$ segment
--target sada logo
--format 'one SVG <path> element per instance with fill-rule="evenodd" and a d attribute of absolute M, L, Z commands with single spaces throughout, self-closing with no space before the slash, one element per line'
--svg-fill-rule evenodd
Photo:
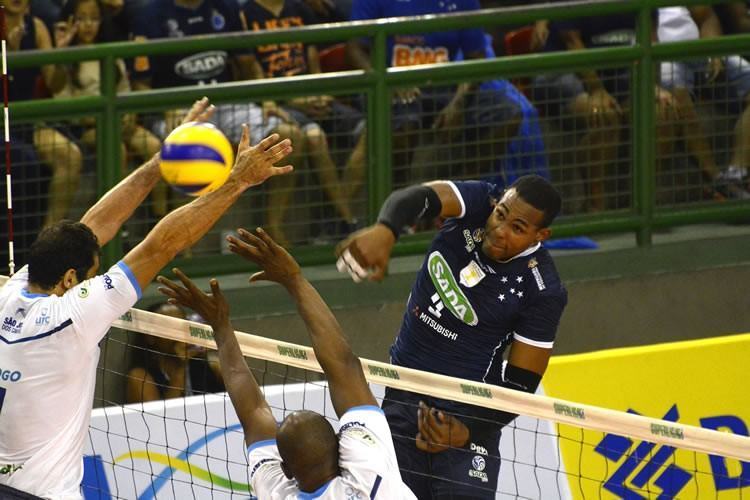
<path fill-rule="evenodd" d="M 445 306 L 457 318 L 466 324 L 472 326 L 477 325 L 478 321 L 477 315 L 469 301 L 460 288 L 454 277 L 450 267 L 440 252 L 435 251 L 431 253 L 428 259 L 428 271 L 442 303 L 434 309 L 438 310 Z"/>

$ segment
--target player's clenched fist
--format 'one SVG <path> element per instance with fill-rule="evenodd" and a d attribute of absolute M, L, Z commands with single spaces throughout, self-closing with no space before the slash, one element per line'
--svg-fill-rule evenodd
<path fill-rule="evenodd" d="M 338 258 L 337 265 L 338 272 L 348 272 L 356 283 L 366 279 L 373 281 L 380 281 L 384 278 L 391 252 L 396 240 L 393 231 L 380 222 L 369 227 L 356 232 L 340 243 L 335 250 Z"/>

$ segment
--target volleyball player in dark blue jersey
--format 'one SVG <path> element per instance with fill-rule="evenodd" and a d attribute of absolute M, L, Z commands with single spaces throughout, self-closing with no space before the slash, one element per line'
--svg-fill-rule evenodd
<path fill-rule="evenodd" d="M 494 184 L 477 181 L 460 182 L 438 181 L 394 191 L 385 202 L 375 225 L 353 234 L 339 246 L 339 270 L 347 270 L 355 281 L 383 279 L 391 250 L 402 228 L 422 219 L 440 216 L 447 220 L 432 243 L 412 289 L 401 328 L 390 353 L 393 364 L 499 385 L 534 393 L 546 369 L 560 319 L 568 298 L 552 259 L 541 243 L 550 236 L 549 226 L 560 210 L 561 198 L 549 182 L 538 176 L 523 176 L 502 193 Z M 420 499 L 472 499 L 495 498 L 500 462 L 498 454 L 500 431 L 515 415 L 396 390 L 387 389 L 383 407 L 390 424 L 404 480 Z M 507 363 L 502 360 L 508 348 Z"/>

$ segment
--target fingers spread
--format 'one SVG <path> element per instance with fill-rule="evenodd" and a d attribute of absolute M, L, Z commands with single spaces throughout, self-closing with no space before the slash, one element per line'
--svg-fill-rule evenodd
<path fill-rule="evenodd" d="M 279 134 L 275 133 L 261 140 L 256 147 L 258 150 L 265 151 L 277 142 L 280 138 Z"/>
<path fill-rule="evenodd" d="M 268 233 L 267 233 L 260 227 L 256 228 L 256 233 L 259 237 L 267 246 L 272 252 L 278 245 L 271 237 Z"/>

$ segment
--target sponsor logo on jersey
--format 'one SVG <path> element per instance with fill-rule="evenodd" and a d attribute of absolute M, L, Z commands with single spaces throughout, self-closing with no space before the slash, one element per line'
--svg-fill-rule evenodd
<path fill-rule="evenodd" d="M 168 38 L 180 38 L 184 36 L 184 33 L 179 28 L 179 24 L 177 20 L 171 18 L 166 20 L 165 24 Z M 190 24 L 190 21 L 187 22 Z"/>
<path fill-rule="evenodd" d="M 484 446 L 476 445 L 474 442 L 470 443 L 470 451 L 474 452 L 480 455 L 484 455 L 487 456 L 488 454 L 487 450 Z"/>
<path fill-rule="evenodd" d="M 12 474 L 23 467 L 22 465 L 7 464 L 5 465 L 0 466 L 0 475 L 8 475 Z"/>
<path fill-rule="evenodd" d="M 473 326 L 478 325 L 478 319 L 475 311 L 466 296 L 464 295 L 454 277 L 451 269 L 444 257 L 437 251 L 433 251 L 428 258 L 428 271 L 443 305 L 457 318 L 468 325 Z M 430 308 L 430 312 L 433 312 L 433 308 Z M 436 317 L 441 317 L 437 313 Z"/>
<path fill-rule="evenodd" d="M 183 78 L 197 80 L 204 80 L 221 74 L 227 66 L 228 56 L 227 52 L 223 51 L 207 51 L 194 54 L 182 59 L 175 64 L 174 70 L 176 74 Z"/>
<path fill-rule="evenodd" d="M 484 233 L 484 229 L 482 228 L 478 228 L 473 231 L 472 235 L 472 239 L 477 243 L 481 243 L 483 239 Z"/>
<path fill-rule="evenodd" d="M 356 423 L 356 426 L 350 426 L 342 429 L 341 433 L 346 432 L 347 437 L 351 437 L 369 446 L 373 447 L 377 446 L 377 443 L 370 432 L 360 423 Z"/>
<path fill-rule="evenodd" d="M 81 286 L 78 290 L 78 292 L 77 293 L 80 298 L 87 298 L 89 295 L 89 291 L 87 287 L 85 286 Z"/>
<path fill-rule="evenodd" d="M 422 311 L 417 317 L 435 331 L 441 335 L 449 339 L 454 341 L 458 339 L 458 334 L 445 327 L 439 323 L 434 319 Z"/>
<path fill-rule="evenodd" d="M 546 286 L 540 272 L 538 268 L 537 269 L 536 267 L 532 269 L 532 275 L 533 275 L 538 288 L 541 291 L 547 288 L 546 287 Z"/>
<path fill-rule="evenodd" d="M 20 316 L 23 318 L 25 317 L 26 313 L 25 309 L 23 308 L 18 308 L 15 313 L 16 316 Z"/>
<path fill-rule="evenodd" d="M 391 66 L 397 67 L 441 63 L 449 62 L 450 58 L 448 49 L 444 47 L 439 47 L 435 48 L 429 47 L 414 47 L 407 45 L 396 43 L 393 48 Z"/>
<path fill-rule="evenodd" d="M 105 291 L 107 290 L 111 290 L 115 288 L 113 284 L 113 280 L 112 279 L 109 275 L 105 274 L 103 276 L 103 281 L 105 289 Z"/>
<path fill-rule="evenodd" d="M 226 25 L 225 17 L 219 12 L 213 9 L 211 17 L 211 26 L 215 31 L 219 31 L 223 30 Z"/>
<path fill-rule="evenodd" d="M 22 372 L 15 370 L 16 371 L 6 370 L 0 369 L 0 380 L 5 381 L 16 382 L 22 378 Z"/>
<path fill-rule="evenodd" d="M 23 326 L 23 321 L 19 321 L 14 318 L 10 317 L 5 317 L 1 329 L 10 333 L 16 334 L 20 332 Z"/>
<path fill-rule="evenodd" d="M 475 286 L 486 276 L 480 265 L 476 261 L 472 260 L 469 264 L 460 271 L 460 282 L 464 287 L 470 288 Z"/>
<path fill-rule="evenodd" d="M 483 482 L 488 482 L 488 478 L 487 473 L 483 472 L 486 467 L 486 463 L 485 458 L 479 455 L 475 455 L 472 459 L 472 468 L 468 472 L 469 477 L 480 479 Z"/>
<path fill-rule="evenodd" d="M 471 235 L 471 233 L 468 229 L 464 229 L 462 233 L 466 242 L 465 248 L 467 252 L 471 253 L 475 248 L 475 243 Z"/>

